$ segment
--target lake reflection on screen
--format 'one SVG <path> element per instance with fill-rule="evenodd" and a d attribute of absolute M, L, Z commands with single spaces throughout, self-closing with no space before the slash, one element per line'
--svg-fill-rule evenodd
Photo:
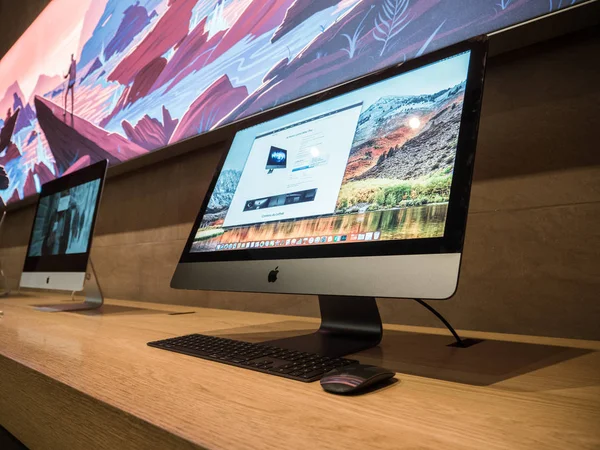
<path fill-rule="evenodd" d="M 448 207 L 446 203 L 415 207 L 351 214 L 328 216 L 316 218 L 285 222 L 271 222 L 248 227 L 226 230 L 216 228 L 204 239 L 198 238 L 193 245 L 193 250 L 204 250 L 208 248 L 212 249 L 219 244 L 295 239 L 309 237 L 347 236 L 346 241 L 341 243 L 353 242 L 350 236 L 374 232 L 380 232 L 379 240 L 399 240 L 438 237 L 443 236 Z"/>

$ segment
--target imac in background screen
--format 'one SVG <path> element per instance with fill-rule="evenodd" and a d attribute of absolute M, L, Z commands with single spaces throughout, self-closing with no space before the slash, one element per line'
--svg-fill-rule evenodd
<path fill-rule="evenodd" d="M 97 179 L 42 198 L 40 200 L 34 223 L 28 257 L 87 253 L 101 180 Z"/>

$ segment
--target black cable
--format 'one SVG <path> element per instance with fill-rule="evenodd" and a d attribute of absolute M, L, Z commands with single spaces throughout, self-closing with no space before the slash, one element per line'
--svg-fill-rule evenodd
<path fill-rule="evenodd" d="M 465 348 L 465 344 L 454 329 L 446 319 L 436 310 L 431 306 L 420 299 L 415 298 L 414 300 L 434 314 L 447 328 L 452 334 L 456 340 L 459 347 Z"/>

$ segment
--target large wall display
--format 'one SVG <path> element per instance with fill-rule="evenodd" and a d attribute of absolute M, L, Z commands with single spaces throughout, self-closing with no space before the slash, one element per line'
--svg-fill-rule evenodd
<path fill-rule="evenodd" d="M 574 4 L 577 0 L 201 0 L 53 0 L 0 62 L 0 204 L 14 202 L 36 193 L 45 182 L 106 157 L 112 165 L 137 157 L 213 129 L 227 123 L 392 64 L 397 63 L 465 39 L 515 24 Z"/>

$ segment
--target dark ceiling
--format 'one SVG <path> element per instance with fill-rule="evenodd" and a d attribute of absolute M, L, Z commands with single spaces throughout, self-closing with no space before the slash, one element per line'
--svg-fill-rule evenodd
<path fill-rule="evenodd" d="M 51 0 L 0 0 L 0 60 L 19 37 L 29 26 Z M 43 39 L 42 35 L 39 39 Z"/>

